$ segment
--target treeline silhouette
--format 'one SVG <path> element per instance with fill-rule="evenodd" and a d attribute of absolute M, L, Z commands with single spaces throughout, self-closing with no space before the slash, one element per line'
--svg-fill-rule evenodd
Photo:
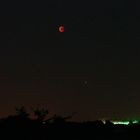
<path fill-rule="evenodd" d="M 73 116 L 72 115 L 63 117 L 64 116 L 55 115 L 51 117 L 47 118 L 46 116 L 50 113 L 47 109 L 41 108 L 32 109 L 33 112 L 35 117 L 31 118 L 29 113 L 27 112 L 25 107 L 23 106 L 19 108 L 16 108 L 16 113 L 15 115 L 11 115 L 5 118 L 1 118 L 0 121 L 0 138 L 3 140 L 12 140 L 10 139 L 17 140 L 58 140 L 56 139 L 65 140 L 113 140 L 126 139 L 139 140 L 140 138 L 140 123 L 135 124 L 131 123 L 128 125 L 121 125 L 123 124 L 114 125 L 110 120 L 106 120 L 105 123 L 101 120 L 91 121 L 78 122 L 74 122 L 70 120 Z"/>

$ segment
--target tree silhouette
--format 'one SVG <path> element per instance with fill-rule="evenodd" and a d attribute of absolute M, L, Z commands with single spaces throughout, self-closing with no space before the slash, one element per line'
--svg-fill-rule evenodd
<path fill-rule="evenodd" d="M 37 118 L 37 120 L 43 121 L 48 113 L 49 113 L 48 109 L 40 108 L 37 107 L 36 109 L 33 109 L 34 114 Z"/>
<path fill-rule="evenodd" d="M 25 107 L 24 106 L 20 106 L 22 107 L 16 108 L 16 115 L 22 118 L 27 118 L 29 116 L 29 112 L 28 114 L 27 111 Z"/>
<path fill-rule="evenodd" d="M 49 122 L 50 120 L 54 123 L 60 123 L 58 124 L 64 123 L 68 120 L 72 118 L 72 116 L 64 116 L 66 117 L 58 115 L 55 114 L 52 118 L 48 119 Z"/>

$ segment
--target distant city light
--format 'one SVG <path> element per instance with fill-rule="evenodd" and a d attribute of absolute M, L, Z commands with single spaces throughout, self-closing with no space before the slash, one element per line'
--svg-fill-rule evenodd
<path fill-rule="evenodd" d="M 130 121 L 111 121 L 114 125 L 117 124 L 129 125 L 130 123 L 135 124 L 136 124 L 140 122 L 137 120 L 133 120 L 132 122 Z"/>
<path fill-rule="evenodd" d="M 137 120 L 132 121 L 133 124 L 139 123 L 139 121 Z"/>
<path fill-rule="evenodd" d="M 111 122 L 115 125 L 116 124 L 121 124 L 128 125 L 129 123 L 129 121 L 113 121 Z"/>
<path fill-rule="evenodd" d="M 139 118 L 138 120 L 132 119 L 133 120 L 129 119 L 131 120 L 108 120 L 115 125 L 121 124 L 124 125 L 135 124 L 139 124 L 140 122 Z M 106 119 L 101 119 L 104 124 L 106 124 Z"/>
<path fill-rule="evenodd" d="M 42 124 L 46 124 L 45 120 L 44 122 L 43 120 Z"/>

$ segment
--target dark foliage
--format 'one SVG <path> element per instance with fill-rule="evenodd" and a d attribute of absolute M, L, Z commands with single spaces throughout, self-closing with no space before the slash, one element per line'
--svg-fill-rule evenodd
<path fill-rule="evenodd" d="M 68 121 L 72 116 L 63 117 L 61 116 L 56 115 L 48 119 L 44 120 L 44 115 L 43 116 L 43 120 L 41 116 L 41 120 L 40 117 L 38 122 L 38 119 L 33 119 L 29 118 L 29 115 L 24 107 L 20 108 L 16 109 L 17 113 L 15 116 L 10 116 L 6 118 L 0 120 L 0 125 L 1 139 L 8 140 L 12 139 L 17 140 L 54 140 L 58 139 L 63 140 L 119 140 L 117 139 L 135 140 L 140 139 L 140 134 L 139 136 L 140 130 L 140 124 L 134 124 L 130 123 L 129 125 L 113 125 L 108 119 L 105 124 L 101 121 L 102 120 L 84 122 L 80 123 L 76 122 Z M 40 116 L 40 112 L 44 114 L 48 114 L 48 111 L 44 109 L 39 110 L 39 109 L 34 113 Z"/>

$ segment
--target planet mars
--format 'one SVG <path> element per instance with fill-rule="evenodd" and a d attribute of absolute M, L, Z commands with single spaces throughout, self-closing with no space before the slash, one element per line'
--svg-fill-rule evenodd
<path fill-rule="evenodd" d="M 60 26 L 59 28 L 59 32 L 63 33 L 65 30 L 64 26 Z"/>

